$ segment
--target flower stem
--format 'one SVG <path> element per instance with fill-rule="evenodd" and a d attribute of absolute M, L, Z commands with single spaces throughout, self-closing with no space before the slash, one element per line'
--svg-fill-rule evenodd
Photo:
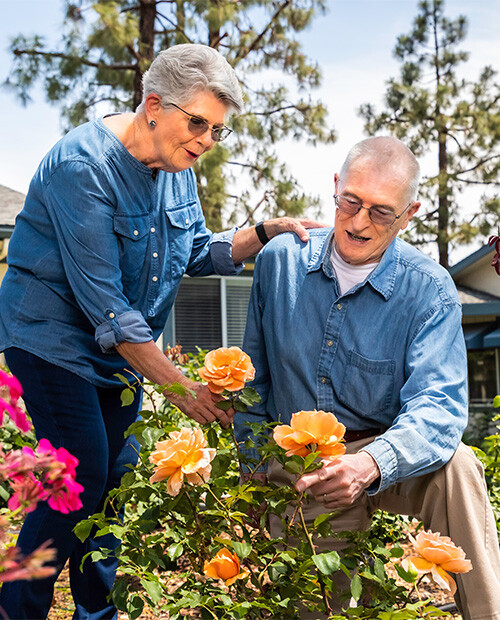
<path fill-rule="evenodd" d="M 313 555 L 317 555 L 316 552 L 315 547 L 312 540 L 312 536 L 308 530 L 306 524 L 302 509 L 302 499 L 304 494 L 302 493 L 299 499 L 298 504 L 298 510 L 303 531 L 307 539 Z M 332 611 L 324 582 L 320 572 L 317 568 L 316 571 L 320 585 L 323 601 L 327 612 L 329 615 Z"/>

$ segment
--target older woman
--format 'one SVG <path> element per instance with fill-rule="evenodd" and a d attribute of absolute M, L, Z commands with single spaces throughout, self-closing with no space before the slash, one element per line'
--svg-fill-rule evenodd
<path fill-rule="evenodd" d="M 71 586 L 76 608 L 75 619 L 114 618 L 117 611 L 107 598 L 115 576 L 116 561 L 109 559 L 80 567 L 83 556 L 104 543 L 113 548 L 115 539 L 79 542 L 71 531 L 78 521 L 101 508 L 107 492 L 117 484 L 128 465 L 136 460 L 135 446 L 124 438 L 124 431 L 136 419 L 141 395 L 127 408 L 120 405 L 121 384 L 114 375 L 128 366 L 158 384 L 180 382 L 194 391 L 197 397 L 165 395 L 195 421 L 231 423 L 232 415 L 217 408 L 207 387 L 186 380 L 153 343 L 165 327 L 182 275 L 237 274 L 243 259 L 258 252 L 267 238 L 288 230 L 307 240 L 306 221 L 286 219 L 270 220 L 263 227 L 213 234 L 207 230 L 197 194 L 192 164 L 232 131 L 224 125 L 228 112 L 241 110 L 241 92 L 232 68 L 214 49 L 199 45 L 179 45 L 160 53 L 144 76 L 144 99 L 136 113 L 110 115 L 70 131 L 44 158 L 32 181 L 10 245 L 9 268 L 0 291 L 0 350 L 4 350 L 8 365 L 23 385 L 25 402 L 39 438 L 47 437 L 55 447 L 63 446 L 80 460 L 76 478 L 85 487 L 82 510 L 65 515 L 53 511 L 43 502 L 27 517 L 17 543 L 25 555 L 50 538 L 57 549 L 57 565 L 60 570 L 69 557 Z M 3 585 L 0 603 L 9 618 L 46 618 L 52 599 L 54 578 Z"/>

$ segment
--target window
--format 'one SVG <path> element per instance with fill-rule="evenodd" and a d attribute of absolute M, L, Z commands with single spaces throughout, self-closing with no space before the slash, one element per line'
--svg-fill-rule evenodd
<path fill-rule="evenodd" d="M 487 402 L 489 403 L 498 392 L 498 376 L 497 351 L 494 349 L 483 349 L 485 350 L 471 351 L 468 352 L 468 365 L 469 397 L 471 402 L 482 403 Z"/>
<path fill-rule="evenodd" d="M 201 278 L 183 278 L 177 296 L 170 320 L 164 332 L 163 344 L 181 344 L 183 352 L 196 352 L 196 347 L 209 350 L 223 346 L 242 346 L 252 282 L 252 278 L 241 276 L 235 278 L 217 276 Z"/>

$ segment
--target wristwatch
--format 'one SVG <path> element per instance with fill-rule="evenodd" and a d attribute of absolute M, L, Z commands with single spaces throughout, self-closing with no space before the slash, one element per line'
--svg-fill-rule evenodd
<path fill-rule="evenodd" d="M 270 240 L 265 231 L 264 225 L 264 224 L 263 220 L 256 224 L 255 229 L 255 230 L 259 239 L 262 244 L 263 245 L 267 244 Z"/>

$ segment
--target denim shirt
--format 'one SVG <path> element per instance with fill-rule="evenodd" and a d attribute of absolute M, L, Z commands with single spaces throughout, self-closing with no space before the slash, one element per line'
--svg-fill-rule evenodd
<path fill-rule="evenodd" d="M 273 239 L 257 257 L 247 325 L 243 347 L 252 359 L 257 372 L 251 385 L 261 394 L 262 402 L 247 414 L 237 414 L 236 433 L 240 442 L 252 435 L 245 423 L 279 421 L 288 424 L 294 411 L 319 409 L 333 412 L 349 430 L 380 429 L 381 434 L 364 449 L 375 458 L 382 477 L 367 490 L 371 495 L 400 481 L 438 469 L 450 459 L 459 443 L 467 423 L 466 352 L 461 323 L 461 306 L 455 286 L 447 272 L 434 261 L 400 239 L 394 239 L 378 265 L 364 281 L 342 296 L 330 258 L 333 230 L 310 230 L 310 242 L 304 243 L 288 233 Z M 247 450 L 250 456 L 256 456 L 254 451 Z"/>
<path fill-rule="evenodd" d="M 22 348 L 75 373 L 96 385 L 106 387 L 120 384 L 113 374 L 128 366 L 113 347 L 123 341 L 139 343 L 157 339 L 163 330 L 183 275 L 235 274 L 242 268 L 233 264 L 231 255 L 234 230 L 214 235 L 207 229 L 197 194 L 195 175 L 191 169 L 175 173 L 160 171 L 156 173 L 133 157 L 101 119 L 78 127 L 61 139 L 45 157 L 32 180 L 23 210 L 19 215 L 9 246 L 8 269 L 0 290 L 0 351 L 12 346 Z"/>

